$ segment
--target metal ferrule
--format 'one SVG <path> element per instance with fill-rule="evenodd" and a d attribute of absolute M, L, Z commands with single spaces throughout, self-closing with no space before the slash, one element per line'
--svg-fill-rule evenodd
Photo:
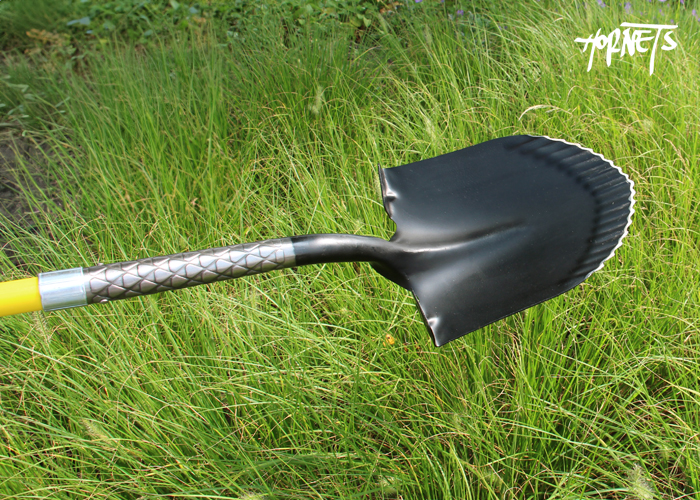
<path fill-rule="evenodd" d="M 39 291 L 43 310 L 48 311 L 63 309 L 87 305 L 87 298 L 83 268 L 73 268 L 75 269 L 62 270 L 38 274 Z"/>

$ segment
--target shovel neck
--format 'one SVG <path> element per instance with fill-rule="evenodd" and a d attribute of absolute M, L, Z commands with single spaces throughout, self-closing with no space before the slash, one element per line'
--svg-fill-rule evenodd
<path fill-rule="evenodd" d="M 392 261 L 397 251 L 394 244 L 380 238 L 345 234 L 317 234 L 292 237 L 291 240 L 294 248 L 295 262 L 297 266 L 338 262 L 370 262 L 384 264 Z"/>

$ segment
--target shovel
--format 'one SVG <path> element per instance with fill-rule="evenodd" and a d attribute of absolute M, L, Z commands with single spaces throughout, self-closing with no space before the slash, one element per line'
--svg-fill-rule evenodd
<path fill-rule="evenodd" d="M 111 264 L 41 273 L 39 277 L 0 283 L 0 316 L 39 310 L 56 310 L 146 295 L 292 267 L 324 263 L 364 261 L 389 280 L 413 292 L 420 312 L 436 346 L 440 346 L 489 324 L 561 294 L 581 283 L 613 255 L 627 233 L 633 211 L 633 181 L 609 160 L 577 144 L 551 138 L 522 135 L 495 139 L 447 154 L 398 167 L 379 170 L 384 208 L 396 225 L 396 232 L 389 241 L 374 237 L 342 234 L 304 235 Z"/>

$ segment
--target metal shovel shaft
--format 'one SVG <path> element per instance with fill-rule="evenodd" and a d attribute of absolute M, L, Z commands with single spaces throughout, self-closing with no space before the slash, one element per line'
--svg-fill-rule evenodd
<path fill-rule="evenodd" d="M 48 311 L 70 308 L 152 294 L 252 275 L 296 266 L 331 262 L 364 261 L 382 262 L 391 252 L 391 243 L 378 238 L 350 235 L 326 234 L 276 239 L 110 264 L 41 273 L 38 278 L 2 283 L 5 298 L 0 309 L 0 316 L 42 309 Z M 29 292 L 18 293 L 21 289 Z"/>

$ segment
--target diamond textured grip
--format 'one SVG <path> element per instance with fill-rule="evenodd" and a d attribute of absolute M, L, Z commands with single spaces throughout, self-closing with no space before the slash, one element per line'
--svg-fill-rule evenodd
<path fill-rule="evenodd" d="M 97 266 L 84 269 L 87 304 L 99 303 L 156 293 L 236 278 L 295 266 L 295 257 L 293 245 L 290 238 L 277 239 L 164 256 Z"/>

